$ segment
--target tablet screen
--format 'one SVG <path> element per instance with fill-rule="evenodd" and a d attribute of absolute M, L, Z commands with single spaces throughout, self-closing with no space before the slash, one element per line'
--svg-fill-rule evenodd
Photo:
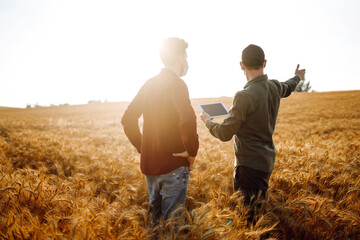
<path fill-rule="evenodd" d="M 228 111 L 222 102 L 218 102 L 218 103 L 205 104 L 201 104 L 199 105 L 200 109 L 210 115 L 210 117 L 215 117 L 226 116 L 228 115 Z"/>

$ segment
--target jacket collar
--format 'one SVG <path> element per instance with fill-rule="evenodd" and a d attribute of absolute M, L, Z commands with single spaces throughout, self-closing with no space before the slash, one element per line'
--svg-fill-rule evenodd
<path fill-rule="evenodd" d="M 258 76 L 257 77 L 246 83 L 246 85 L 244 86 L 244 90 L 245 89 L 251 85 L 261 81 L 266 81 L 268 78 L 266 74 Z"/>

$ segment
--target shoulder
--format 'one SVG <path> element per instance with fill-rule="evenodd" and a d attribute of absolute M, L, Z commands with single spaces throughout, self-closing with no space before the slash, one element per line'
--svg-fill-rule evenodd
<path fill-rule="evenodd" d="M 174 79 L 174 82 L 176 86 L 184 88 L 188 89 L 187 88 L 187 86 L 184 80 L 179 77 L 176 76 Z"/>
<path fill-rule="evenodd" d="M 282 87 L 281 83 L 277 80 L 273 80 L 275 79 L 271 80 L 268 81 L 270 86 L 272 86 L 272 88 L 281 89 Z"/>
<path fill-rule="evenodd" d="M 152 84 L 153 86 L 154 78 L 149 78 L 151 79 L 146 80 L 140 88 L 137 95 L 140 96 L 142 96 L 150 91 L 148 90 L 151 89 Z"/>
<path fill-rule="evenodd" d="M 159 75 L 155 76 L 145 81 L 141 88 L 145 88 L 149 87 L 159 80 L 159 76 L 157 76 Z"/>
<path fill-rule="evenodd" d="M 186 84 L 181 78 L 177 77 L 173 79 L 172 80 L 172 89 L 176 92 L 174 93 L 184 94 L 188 94 L 188 88 Z"/>
<path fill-rule="evenodd" d="M 269 83 L 274 84 L 280 86 L 280 82 L 278 80 L 272 79 L 267 81 L 269 81 Z"/>
<path fill-rule="evenodd" d="M 244 90 L 243 90 L 236 92 L 236 93 L 234 97 L 235 99 L 244 97 L 246 95 L 246 91 Z"/>
<path fill-rule="evenodd" d="M 249 97 L 252 94 L 248 91 L 250 90 L 245 89 L 240 91 L 239 91 L 235 94 L 234 99 L 234 103 L 237 102 L 239 102 L 248 101 Z"/>

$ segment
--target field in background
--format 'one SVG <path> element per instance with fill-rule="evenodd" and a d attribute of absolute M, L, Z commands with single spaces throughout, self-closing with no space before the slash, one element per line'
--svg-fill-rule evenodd
<path fill-rule="evenodd" d="M 145 180 L 139 169 L 139 156 L 124 134 L 120 121 L 127 103 L 95 103 L 86 105 L 27 109 L 0 108 L 0 239 L 142 239 L 146 237 L 149 220 L 147 215 L 148 197 Z M 255 226 L 248 226 L 244 218 L 246 210 L 240 202 L 239 196 L 232 191 L 232 174 L 234 162 L 233 141 L 223 143 L 211 136 L 198 117 L 198 130 L 200 138 L 200 150 L 191 174 L 185 213 L 177 235 L 177 239 L 258 239 L 262 238 L 289 239 L 360 239 L 360 91 L 344 92 L 314 93 L 294 93 L 288 98 L 282 100 L 274 138 L 277 154 L 275 169 L 271 177 L 268 195 Z M 223 101 L 227 107 L 231 106 L 232 98 L 194 99 L 193 105 L 199 117 L 198 103 Z M 172 239 L 174 232 L 161 237 Z"/>

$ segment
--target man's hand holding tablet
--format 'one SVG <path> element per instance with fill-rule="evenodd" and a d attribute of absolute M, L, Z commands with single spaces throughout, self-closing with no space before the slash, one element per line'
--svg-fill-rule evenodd
<path fill-rule="evenodd" d="M 199 107 L 202 111 L 203 112 L 207 113 L 210 117 L 211 118 L 226 116 L 228 115 L 228 111 L 224 104 L 222 102 L 218 102 L 216 103 L 204 104 L 200 104 Z"/>
<path fill-rule="evenodd" d="M 224 104 L 221 102 L 217 102 L 219 103 L 204 104 L 200 104 L 199 107 L 202 111 L 201 115 L 200 116 L 203 122 L 204 120 L 205 124 L 207 120 L 211 120 L 215 117 L 227 116 L 228 115 L 228 111 Z"/>
<path fill-rule="evenodd" d="M 210 117 L 210 115 L 203 111 L 200 116 L 203 122 L 206 123 L 207 120 L 211 120 L 214 119 Z"/>

